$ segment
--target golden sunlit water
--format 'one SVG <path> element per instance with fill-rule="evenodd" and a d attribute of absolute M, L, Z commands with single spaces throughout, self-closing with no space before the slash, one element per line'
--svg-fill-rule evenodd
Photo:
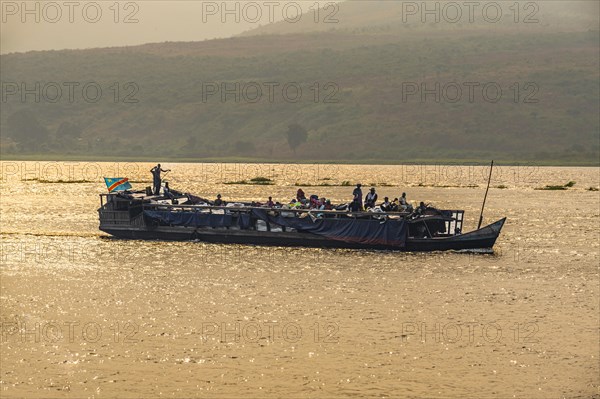
<path fill-rule="evenodd" d="M 98 230 L 99 194 L 107 191 L 101 177 L 129 177 L 137 189 L 150 185 L 150 164 L 124 163 L 3 161 L 1 165 L 1 293 L 0 394 L 1 398 L 220 397 L 407 397 L 586 398 L 599 396 L 599 191 L 599 169 L 574 167 L 495 166 L 483 222 L 508 218 L 493 254 L 451 253 L 410 254 L 393 252 L 223 245 L 188 242 L 114 240 Z M 224 199 L 290 201 L 300 184 L 307 194 L 323 195 L 335 202 L 348 202 L 355 182 L 376 186 L 380 199 L 406 193 L 411 202 L 426 201 L 440 208 L 466 210 L 465 232 L 476 227 L 490 167 L 443 165 L 381 166 L 377 165 L 189 164 L 164 163 L 170 187 L 210 198 L 221 192 Z M 227 184 L 257 177 L 273 179 L 274 185 Z M 566 190 L 535 190 L 550 185 L 563 185 L 571 181 L 576 184 Z"/>

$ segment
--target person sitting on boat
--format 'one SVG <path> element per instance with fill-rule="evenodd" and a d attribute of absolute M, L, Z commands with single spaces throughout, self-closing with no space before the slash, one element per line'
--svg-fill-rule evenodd
<path fill-rule="evenodd" d="M 216 199 L 213 204 L 215 206 L 224 206 L 225 204 L 225 203 L 222 199 L 222 198 L 221 194 L 218 194 Z"/>
<path fill-rule="evenodd" d="M 269 196 L 268 199 L 267 203 L 266 201 L 266 206 L 271 208 L 275 206 L 275 203 L 273 201 L 271 196 Z"/>
<path fill-rule="evenodd" d="M 163 189 L 164 196 L 171 199 L 175 198 L 175 197 L 174 193 L 172 193 L 169 187 L 169 183 L 166 181 L 165 181 Z"/>
<path fill-rule="evenodd" d="M 325 210 L 331 210 L 331 203 L 324 198 L 323 196 L 322 198 L 318 199 L 315 209 L 316 209 L 320 211 Z M 317 218 L 321 218 L 323 217 L 323 213 L 317 213 L 316 216 Z M 326 204 L 329 202 L 329 206 Z"/>
<path fill-rule="evenodd" d="M 307 199 L 306 198 L 304 191 L 300 188 L 299 188 L 296 195 L 296 200 L 302 202 Z"/>
<path fill-rule="evenodd" d="M 426 211 L 427 207 L 424 202 L 421 201 L 415 212 L 419 215 L 424 215 L 425 211 Z"/>
<path fill-rule="evenodd" d="M 163 169 L 161 168 L 161 164 L 156 164 L 158 165 L 154 167 L 150 170 L 153 176 L 153 181 L 154 193 L 155 195 L 159 195 L 160 190 L 161 186 L 161 172 L 168 172 L 171 170 L 167 169 Z"/>
<path fill-rule="evenodd" d="M 384 197 L 384 201 L 380 206 L 381 210 L 385 212 L 390 212 L 391 210 L 392 205 L 390 202 L 388 197 Z"/>
<path fill-rule="evenodd" d="M 359 204 L 360 208 L 361 211 L 362 209 L 362 204 L 363 206 L 362 200 L 363 202 L 362 196 L 361 183 L 358 183 L 353 191 L 353 197 L 354 197 L 353 201 L 357 202 Z"/>
<path fill-rule="evenodd" d="M 315 195 L 314 203 L 311 195 L 311 205 L 310 209 L 312 210 L 316 210 L 321 211 L 319 210 L 324 210 L 324 203 L 323 199 L 319 199 L 317 195 L 316 197 Z M 318 212 L 315 216 L 318 218 L 322 218 L 323 214 Z M 310 211 L 309 213 L 308 212 L 309 216 L 311 215 Z"/>
<path fill-rule="evenodd" d="M 406 197 L 406 193 L 402 193 L 402 195 L 400 199 L 400 210 L 404 212 L 413 212 L 413 206 L 407 201 Z"/>
<path fill-rule="evenodd" d="M 349 208 L 350 212 L 358 212 L 362 211 L 362 205 L 358 199 L 356 197 L 350 204 Z"/>
<path fill-rule="evenodd" d="M 165 181 L 165 187 L 170 195 L 173 197 L 183 197 L 188 195 L 177 190 L 173 189 L 169 186 L 167 181 Z M 163 191 L 164 193 L 164 189 L 163 187 Z"/>
<path fill-rule="evenodd" d="M 320 209 L 321 205 L 321 203 L 318 197 L 316 195 L 315 197 L 317 198 L 311 199 L 310 209 Z"/>
<path fill-rule="evenodd" d="M 392 202 L 391 201 L 390 210 L 391 212 L 395 212 L 399 211 L 399 202 L 398 198 L 394 198 Z"/>
<path fill-rule="evenodd" d="M 330 200 L 328 198 L 326 201 L 325 199 L 325 203 L 323 207 L 324 210 L 333 210 L 333 207 Z"/>
<path fill-rule="evenodd" d="M 366 195 L 365 200 L 365 208 L 371 208 L 375 207 L 375 204 L 377 200 L 378 196 L 376 193 L 374 186 L 373 188 L 372 186 L 368 194 Z"/>
<path fill-rule="evenodd" d="M 399 200 L 399 204 L 402 211 L 406 211 L 406 210 L 408 206 L 408 202 L 406 198 L 406 194 L 407 193 L 403 192 Z"/>
<path fill-rule="evenodd" d="M 301 202 L 296 200 L 297 199 L 293 198 L 292 199 L 288 205 L 289 208 L 292 209 L 297 209 L 301 207 Z"/>
<path fill-rule="evenodd" d="M 324 210 L 326 205 L 326 199 L 325 197 L 321 197 L 319 200 L 319 208 L 320 210 Z"/>

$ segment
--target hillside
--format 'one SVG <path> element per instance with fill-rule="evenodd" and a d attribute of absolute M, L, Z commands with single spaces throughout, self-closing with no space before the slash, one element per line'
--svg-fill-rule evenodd
<path fill-rule="evenodd" d="M 393 12 L 379 10 L 361 19 L 357 16 L 365 10 L 357 9 L 350 13 L 357 22 L 349 27 L 302 33 L 287 33 L 282 24 L 275 24 L 235 38 L 188 43 L 161 43 L 132 47 L 66 51 L 34 52 L 1 56 L 3 94 L 0 122 L 3 156 L 30 154 L 65 154 L 87 156 L 141 156 L 195 159 L 236 157 L 279 160 L 325 160 L 406 162 L 412 159 L 495 159 L 560 163 L 597 163 L 599 155 L 599 34 L 584 23 L 590 16 L 575 13 L 558 24 L 547 23 L 529 27 L 450 26 L 422 27 L 393 26 Z M 307 139 L 292 150 L 287 140 L 288 125 L 297 124 L 307 130 Z M 97 102 L 86 101 L 81 88 L 88 82 L 96 82 L 103 91 Z M 222 99 L 219 93 L 208 95 L 207 90 L 220 88 L 223 83 L 241 90 Z M 21 83 L 32 89 L 39 82 L 39 103 L 32 94 L 20 97 Z M 432 93 L 421 99 L 421 84 L 432 90 L 438 83 L 440 100 Z M 69 100 L 68 82 L 79 83 Z M 53 103 L 57 86 L 62 87 L 62 96 Z M 296 84 L 303 92 L 294 102 Z M 263 94 L 254 102 L 257 85 Z M 290 86 L 287 100 L 281 87 Z M 564 22 L 569 18 L 582 23 L 573 25 Z M 469 98 L 469 85 L 474 88 L 473 98 Z M 463 91 L 457 100 L 456 86 Z M 268 87 L 274 87 L 271 99 Z M 358 21 L 368 24 L 359 28 Z"/>
<path fill-rule="evenodd" d="M 497 32 L 520 30 L 520 32 L 545 30 L 562 31 L 577 31 L 598 29 L 599 2 L 582 0 L 531 2 L 527 0 L 521 0 L 508 3 L 474 2 L 471 8 L 460 2 L 444 1 L 432 1 L 424 7 L 423 2 L 351 0 L 334 4 L 330 2 L 317 11 L 311 10 L 296 22 L 283 21 L 258 27 L 243 33 L 239 36 L 247 36 L 335 31 L 362 33 L 386 33 L 405 34 L 414 32 L 423 33 L 434 31 L 452 32 L 490 30 Z"/>

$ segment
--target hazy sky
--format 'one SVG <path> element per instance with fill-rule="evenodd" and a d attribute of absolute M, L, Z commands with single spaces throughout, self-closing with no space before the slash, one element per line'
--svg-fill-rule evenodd
<path fill-rule="evenodd" d="M 56 1 L 12 1 L 1 0 L 0 53 L 23 52 L 33 50 L 68 49 L 132 45 L 154 42 L 177 41 L 195 41 L 232 36 L 255 27 L 284 19 L 292 21 L 296 18 L 299 7 L 306 11 L 316 3 L 326 4 L 326 1 L 227 1 L 157 1 L 153 0 L 137 1 L 115 1 L 111 0 L 89 1 L 60 0 Z"/>

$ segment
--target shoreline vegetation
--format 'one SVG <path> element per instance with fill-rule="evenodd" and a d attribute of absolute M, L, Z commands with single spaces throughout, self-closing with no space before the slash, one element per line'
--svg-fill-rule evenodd
<path fill-rule="evenodd" d="M 1 162 L 16 161 L 62 162 L 131 162 L 154 163 L 158 160 L 163 163 L 218 163 L 277 164 L 294 164 L 309 165 L 313 164 L 344 165 L 441 165 L 464 166 L 489 166 L 490 160 L 474 158 L 470 159 L 448 158 L 422 158 L 395 160 L 387 159 L 377 159 L 343 160 L 309 159 L 298 160 L 292 159 L 278 159 L 243 157 L 218 157 L 200 158 L 148 156 L 119 156 L 50 154 L 2 154 L 0 158 Z M 548 160 L 538 161 L 512 159 L 494 159 L 494 164 L 498 166 L 557 167 L 600 167 L 600 161 L 586 161 L 576 160 L 570 161 L 560 160 L 552 161 Z"/>
<path fill-rule="evenodd" d="M 480 188 L 479 184 L 457 185 L 449 185 L 414 183 L 400 185 L 383 182 L 376 183 L 372 182 L 366 186 L 382 188 L 408 187 L 435 188 L 469 188 L 471 189 Z M 339 182 L 329 182 L 333 179 L 328 178 L 319 180 L 326 180 L 326 182 L 316 183 L 302 183 L 296 182 L 293 184 L 284 184 L 284 186 L 295 187 L 350 187 L 354 185 L 346 180 Z M 272 179 L 259 176 L 248 180 L 232 181 L 225 181 L 218 184 L 226 185 L 276 185 L 276 182 Z M 50 180 L 34 178 L 21 179 L 22 182 L 32 182 L 52 184 L 97 183 L 97 182 L 89 180 Z M 576 185 L 575 181 L 570 181 L 563 185 L 547 185 L 543 187 L 537 187 L 532 189 L 538 191 L 566 191 Z M 130 180 L 131 183 L 152 184 L 152 181 L 138 180 Z M 598 187 L 590 186 L 584 190 L 594 192 L 599 191 Z M 497 189 L 507 189 L 511 188 L 503 184 L 491 187 Z"/>
<path fill-rule="evenodd" d="M 575 186 L 576 182 L 572 181 L 569 181 L 569 182 L 563 185 L 547 185 L 544 187 L 539 188 L 535 188 L 535 190 L 539 190 L 560 191 L 564 191 Z M 592 191 L 594 190 L 590 190 L 588 191 Z"/>

